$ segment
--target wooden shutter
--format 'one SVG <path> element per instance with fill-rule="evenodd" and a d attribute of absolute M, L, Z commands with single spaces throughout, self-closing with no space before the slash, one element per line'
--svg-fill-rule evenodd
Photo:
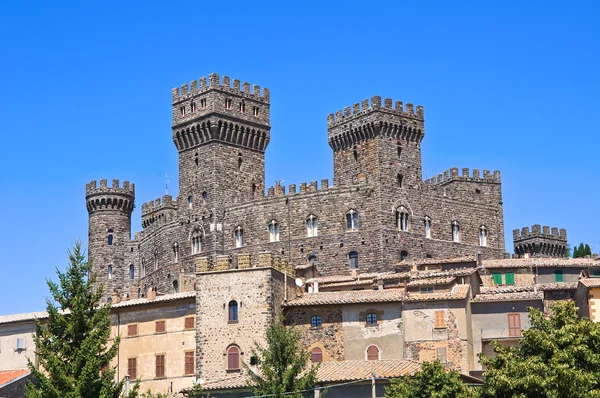
<path fill-rule="evenodd" d="M 228 351 L 228 369 L 233 370 L 239 369 L 239 351 L 237 347 L 231 347 Z"/>
<path fill-rule="evenodd" d="M 439 311 L 435 311 L 435 328 L 446 328 L 444 316 L 444 311 L 442 310 L 437 310 Z"/>
<path fill-rule="evenodd" d="M 441 348 L 437 348 L 437 358 L 440 363 L 445 364 L 447 363 L 447 359 L 446 354 L 447 352 L 445 347 L 439 347 Z"/>
<path fill-rule="evenodd" d="M 164 333 L 165 331 L 165 321 L 163 320 L 161 321 L 156 321 L 155 324 L 155 332 L 158 333 Z"/>
<path fill-rule="evenodd" d="M 518 314 L 508 314 L 508 322 L 509 336 L 514 337 L 520 337 L 522 333 L 521 334 L 520 314 L 516 313 Z"/>
<path fill-rule="evenodd" d="M 190 352 L 185 352 L 185 374 L 187 375 L 191 375 L 195 373 L 194 358 L 194 352 L 192 351 L 188 351 Z"/>
<path fill-rule="evenodd" d="M 514 273 L 510 272 L 512 273 L 506 273 L 505 276 L 505 284 L 508 285 L 513 285 L 515 284 L 515 280 Z"/>
<path fill-rule="evenodd" d="M 367 360 L 379 360 L 379 350 L 376 346 L 372 345 L 373 346 L 369 346 L 367 350 Z"/>
<path fill-rule="evenodd" d="M 128 374 L 130 378 L 130 380 L 134 380 L 137 379 L 137 359 L 135 358 L 129 358 L 128 361 Z"/>
<path fill-rule="evenodd" d="M 564 281 L 563 276 L 563 272 L 561 271 L 555 271 L 555 282 L 562 282 Z"/>
<path fill-rule="evenodd" d="M 194 317 L 186 317 L 185 320 L 185 326 L 184 324 L 185 329 L 194 329 L 195 327 L 195 321 Z"/>
<path fill-rule="evenodd" d="M 497 286 L 502 285 L 502 274 L 497 273 L 493 273 L 492 276 L 494 285 Z"/>
<path fill-rule="evenodd" d="M 137 336 L 138 333 L 137 328 L 137 324 L 133 324 L 135 325 L 128 325 L 128 336 Z"/>
<path fill-rule="evenodd" d="M 162 355 L 157 355 L 156 358 L 156 377 L 165 377 L 165 358 L 164 354 Z"/>
<path fill-rule="evenodd" d="M 323 355 L 322 354 L 322 350 L 319 348 L 313 348 L 311 352 L 311 362 L 315 363 L 319 363 L 322 362 Z"/>

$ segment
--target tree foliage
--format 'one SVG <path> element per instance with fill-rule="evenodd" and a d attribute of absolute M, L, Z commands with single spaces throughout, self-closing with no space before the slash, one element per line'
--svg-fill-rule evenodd
<path fill-rule="evenodd" d="M 417 372 L 413 376 L 394 379 L 386 389 L 385 398 L 464 398 L 471 397 L 472 392 L 462 381 L 458 372 L 454 370 L 447 371 L 440 362 L 436 360 L 435 362 L 427 362 L 423 363 L 421 371 Z"/>
<path fill-rule="evenodd" d="M 46 280 L 53 299 L 47 299 L 48 318 L 46 322 L 37 321 L 38 334 L 34 338 L 40 366 L 43 371 L 37 369 L 30 360 L 28 364 L 35 381 L 27 386 L 26 398 L 117 398 L 122 396 L 125 379 L 115 382 L 115 369 L 108 366 L 118 352 L 119 338 L 118 336 L 109 347 L 110 330 L 110 305 L 100 305 L 102 290 L 92 291 L 95 275 L 88 276 L 91 270 L 90 264 L 86 260 L 79 241 L 68 253 L 70 262 L 63 274 L 57 270 L 59 284 Z M 138 384 L 127 394 L 128 398 L 137 397 Z"/>
<path fill-rule="evenodd" d="M 589 244 L 579 243 L 581 244 L 577 247 L 576 245 L 573 251 L 573 258 L 582 258 L 586 256 L 591 256 L 592 254 L 591 248 Z"/>
<path fill-rule="evenodd" d="M 511 397 L 521 398 L 530 397 L 567 398 L 600 397 L 600 325 L 584 318 L 578 318 L 575 303 L 558 302 L 553 307 L 553 316 L 547 320 L 541 311 L 530 308 L 529 313 L 532 327 L 523 333 L 524 337 L 518 347 L 506 347 L 495 343 L 496 357 L 490 357 L 480 354 L 480 362 L 488 368 L 485 374 L 486 379 L 482 393 L 483 398 L 494 397 L 498 398 Z"/>
<path fill-rule="evenodd" d="M 247 384 L 256 396 L 271 394 L 275 397 L 283 397 L 283 393 L 296 393 L 284 396 L 292 398 L 299 398 L 303 396 L 301 391 L 314 388 L 316 381 L 318 365 L 309 364 L 310 353 L 303 349 L 300 343 L 300 334 L 295 328 L 284 326 L 283 317 L 279 316 L 266 332 L 266 347 L 256 343 L 252 351 L 252 355 L 257 361 L 258 373 L 253 372 L 246 363 L 243 364 L 247 377 Z"/>

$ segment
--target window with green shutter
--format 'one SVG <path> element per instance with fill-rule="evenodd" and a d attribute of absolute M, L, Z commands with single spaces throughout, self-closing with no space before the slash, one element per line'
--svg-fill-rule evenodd
<path fill-rule="evenodd" d="M 563 276 L 563 271 L 560 271 L 558 270 L 554 272 L 555 274 L 555 282 L 562 282 L 564 281 Z"/>
<path fill-rule="evenodd" d="M 493 273 L 492 276 L 495 287 L 496 286 L 502 285 L 502 274 L 498 273 Z"/>
<path fill-rule="evenodd" d="M 515 283 L 514 273 L 506 273 L 505 276 L 505 284 L 508 285 L 514 285 Z"/>

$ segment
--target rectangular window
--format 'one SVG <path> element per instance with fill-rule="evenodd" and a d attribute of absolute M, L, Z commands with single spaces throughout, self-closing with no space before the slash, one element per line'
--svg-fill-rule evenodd
<path fill-rule="evenodd" d="M 420 287 L 420 294 L 429 294 L 434 293 L 434 287 L 432 286 L 426 286 L 424 287 Z"/>
<path fill-rule="evenodd" d="M 502 274 L 498 273 L 493 273 L 492 276 L 493 282 L 495 286 L 503 285 L 502 284 Z"/>
<path fill-rule="evenodd" d="M 163 320 L 161 321 L 156 321 L 155 324 L 155 332 L 158 333 L 164 333 L 166 332 L 165 321 Z"/>
<path fill-rule="evenodd" d="M 132 324 L 134 325 L 128 325 L 128 331 L 127 335 L 130 336 L 137 336 L 138 334 L 138 325 L 136 324 Z"/>
<path fill-rule="evenodd" d="M 445 346 L 440 348 L 437 348 L 437 359 L 440 363 L 445 364 L 447 363 L 446 350 Z"/>
<path fill-rule="evenodd" d="M 564 282 L 563 273 L 563 271 L 557 270 L 554 272 L 555 276 L 555 282 Z"/>
<path fill-rule="evenodd" d="M 195 327 L 195 319 L 192 315 L 192 317 L 186 317 L 185 320 L 185 329 L 194 329 Z"/>
<path fill-rule="evenodd" d="M 515 284 L 515 280 L 514 273 L 510 272 L 505 274 L 505 284 L 508 285 L 513 285 Z"/>
<path fill-rule="evenodd" d="M 437 310 L 439 311 L 435 311 L 435 328 L 445 328 L 446 326 L 444 316 L 444 311 L 442 310 Z"/>
<path fill-rule="evenodd" d="M 185 352 L 185 374 L 187 375 L 191 375 L 195 374 L 194 357 L 194 352 L 192 351 L 187 351 L 189 352 Z"/>
<path fill-rule="evenodd" d="M 513 314 L 507 314 L 508 318 L 508 326 L 509 336 L 512 337 L 519 337 L 522 335 L 521 330 L 520 315 L 519 313 Z"/>
<path fill-rule="evenodd" d="M 24 338 L 17 338 L 16 341 L 16 350 L 24 350 L 25 348 L 25 342 Z"/>
<path fill-rule="evenodd" d="M 128 361 L 128 373 L 130 380 L 134 380 L 137 379 L 137 359 L 135 358 L 129 358 Z"/>
<path fill-rule="evenodd" d="M 165 356 L 166 355 L 162 354 L 160 355 L 156 355 L 156 371 L 155 373 L 157 378 L 165 377 Z"/>

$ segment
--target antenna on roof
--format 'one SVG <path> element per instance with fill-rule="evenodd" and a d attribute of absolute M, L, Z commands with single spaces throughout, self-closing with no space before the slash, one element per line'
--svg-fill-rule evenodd
<path fill-rule="evenodd" d="M 166 195 L 168 195 L 168 185 L 169 181 L 168 174 L 165 174 L 166 182 L 165 189 L 166 187 Z"/>

